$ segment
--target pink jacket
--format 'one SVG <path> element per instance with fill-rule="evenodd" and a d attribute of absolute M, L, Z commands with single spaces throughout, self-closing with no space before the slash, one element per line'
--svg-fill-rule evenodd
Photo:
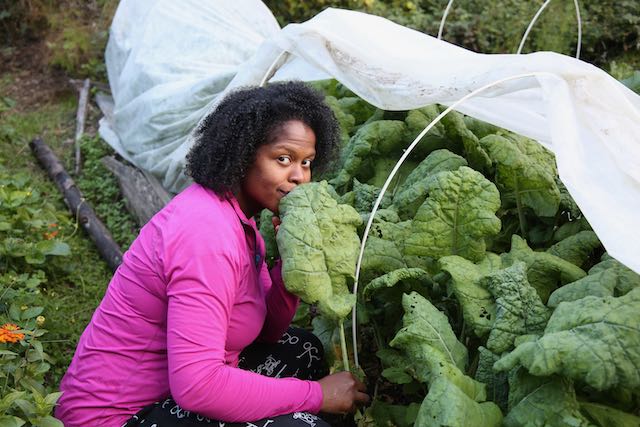
<path fill-rule="evenodd" d="M 264 259 L 264 243 L 253 219 L 247 219 L 234 197 L 219 197 L 212 191 L 197 184 L 193 184 L 175 198 L 143 227 L 112 279 L 103 300 L 81 337 L 72 362 L 60 385 L 63 392 L 55 415 L 68 427 L 83 426 L 120 426 L 142 407 L 171 395 L 182 408 L 221 421 L 251 421 L 298 411 L 318 412 L 323 401 L 320 383 L 289 378 L 270 378 L 237 368 L 239 353 L 256 339 L 273 342 L 287 329 L 299 301 L 283 287 L 279 266 L 269 274 Z"/>

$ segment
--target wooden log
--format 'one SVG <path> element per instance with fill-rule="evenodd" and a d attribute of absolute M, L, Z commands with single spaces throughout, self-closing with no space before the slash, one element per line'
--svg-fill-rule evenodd
<path fill-rule="evenodd" d="M 106 156 L 101 159 L 103 163 L 118 179 L 121 190 L 128 210 L 136 217 L 138 222 L 141 226 L 147 223 L 151 218 L 154 215 L 168 203 L 171 198 L 170 194 L 165 190 L 154 176 L 122 163 L 111 156 Z"/>
<path fill-rule="evenodd" d="M 39 137 L 30 142 L 30 146 L 35 156 L 52 181 L 54 181 L 63 195 L 64 200 L 70 210 L 95 244 L 100 254 L 114 272 L 122 261 L 122 251 L 105 226 L 98 218 L 93 210 L 83 197 L 73 180 L 66 171 L 57 157 L 51 150 Z"/>
<path fill-rule="evenodd" d="M 76 117 L 75 149 L 75 177 L 80 173 L 81 160 L 80 139 L 84 133 L 85 123 L 87 112 L 88 98 L 90 86 L 90 79 L 85 79 L 81 90 L 80 91 L 78 107 Z"/>

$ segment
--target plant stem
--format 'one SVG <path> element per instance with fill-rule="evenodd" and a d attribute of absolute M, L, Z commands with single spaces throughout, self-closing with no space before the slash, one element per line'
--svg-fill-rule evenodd
<path fill-rule="evenodd" d="M 339 322 L 339 329 L 341 345 L 343 363 L 343 367 L 345 371 L 349 371 L 350 370 L 349 363 L 346 341 L 343 324 L 342 318 Z"/>
<path fill-rule="evenodd" d="M 523 238 L 527 239 L 527 230 L 523 207 L 521 203 L 519 189 L 519 183 L 516 178 L 516 184 L 515 196 L 520 226 L 520 230 Z"/>

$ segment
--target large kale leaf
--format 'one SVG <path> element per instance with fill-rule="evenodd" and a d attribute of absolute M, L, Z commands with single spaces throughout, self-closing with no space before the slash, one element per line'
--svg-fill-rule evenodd
<path fill-rule="evenodd" d="M 473 261 L 479 261 L 484 257 L 486 246 L 484 239 L 497 234 L 500 230 L 501 222 L 495 215 L 500 206 L 500 196 L 494 184 L 487 180 L 478 172 L 464 166 L 455 171 L 438 173 L 429 183 L 428 191 L 429 196 L 419 209 L 413 222 L 412 234 L 406 242 L 405 253 L 409 255 L 428 256 L 436 259 L 448 255 L 458 255 Z"/>
<path fill-rule="evenodd" d="M 497 309 L 495 321 L 487 342 L 487 348 L 494 353 L 499 354 L 512 349 L 515 339 L 519 336 L 529 334 L 542 334 L 549 318 L 549 310 L 542 302 L 535 289 L 528 284 L 524 263 L 518 262 L 505 269 L 482 278 L 479 283 L 490 291 L 496 300 Z"/>
<path fill-rule="evenodd" d="M 338 204 L 328 191 L 328 183 L 322 182 L 299 185 L 281 201 L 279 210 L 282 223 L 276 237 L 283 264 L 282 270 L 284 282 L 288 290 L 297 295 L 307 303 L 317 303 L 321 312 L 333 318 L 343 318 L 347 316 L 356 300 L 349 290 L 355 280 L 355 269 L 360 243 L 356 230 L 361 222 L 360 216 L 351 206 Z"/>
<path fill-rule="evenodd" d="M 580 279 L 586 275 L 584 271 L 572 263 L 549 253 L 535 251 L 530 248 L 525 240 L 515 234 L 512 237 L 512 244 L 510 252 L 501 255 L 504 265 L 508 266 L 518 261 L 523 261 L 527 266 L 527 275 L 529 283 L 535 288 L 543 302 L 546 303 L 551 292 L 556 289 L 559 285 L 563 285 Z"/>
<path fill-rule="evenodd" d="M 532 209 L 537 216 L 553 216 L 557 212 L 560 202 L 560 192 L 556 184 L 555 178 L 557 174 L 553 155 L 536 142 L 527 138 L 510 134 L 501 135 L 489 135 L 480 140 L 480 144 L 488 153 L 496 168 L 496 182 L 501 190 L 503 204 L 507 207 L 516 207 L 520 212 L 525 207 Z"/>
<path fill-rule="evenodd" d="M 403 320 L 403 327 L 389 344 L 393 347 L 400 350 L 404 360 L 402 365 L 409 374 L 420 382 L 431 383 L 441 377 L 445 378 L 456 386 L 475 401 L 484 401 L 486 397 L 485 386 L 464 374 L 468 356 L 466 347 L 458 341 L 450 325 L 446 316 L 442 313 L 427 300 L 416 292 L 404 295 L 402 303 L 405 313 Z"/>
<path fill-rule="evenodd" d="M 500 257 L 494 254 L 488 253 L 478 265 L 459 256 L 453 255 L 440 258 L 439 262 L 440 268 L 451 276 L 450 287 L 462 308 L 465 323 L 479 338 L 490 332 L 496 315 L 496 305 L 493 297 L 487 289 L 478 283 L 481 278 L 501 268 L 501 262 Z"/>
<path fill-rule="evenodd" d="M 509 370 L 521 364 L 533 375 L 543 376 L 555 374 L 561 374 L 569 378 L 582 381 L 597 390 L 604 390 L 615 388 L 638 389 L 640 385 L 640 297 L 640 287 L 621 297 L 586 297 L 576 301 L 561 303 L 553 313 L 541 338 L 521 344 L 494 365 L 497 370 Z"/>
<path fill-rule="evenodd" d="M 427 396 L 421 406 L 414 426 L 445 427 L 501 427 L 503 419 L 502 414 L 496 403 L 491 402 L 479 403 L 467 395 L 458 387 L 444 377 L 438 377 L 431 385 Z"/>
<path fill-rule="evenodd" d="M 402 219 L 412 219 L 420 206 L 424 201 L 428 195 L 429 183 L 433 176 L 440 172 L 456 170 L 462 166 L 466 166 L 467 162 L 464 158 L 444 149 L 440 149 L 432 152 L 410 173 L 402 184 L 398 188 L 393 197 L 393 204 Z"/>
<path fill-rule="evenodd" d="M 524 369 L 520 368 L 512 371 L 509 375 L 509 411 L 504 420 L 504 427 L 511 427 L 549 426 L 558 427 L 595 427 L 581 414 L 579 404 L 573 387 L 570 381 L 559 376 L 547 377 L 536 377 L 529 374 Z"/>

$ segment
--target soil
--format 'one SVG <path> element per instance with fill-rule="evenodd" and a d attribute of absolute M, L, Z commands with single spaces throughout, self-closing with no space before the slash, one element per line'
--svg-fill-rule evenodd
<path fill-rule="evenodd" d="M 69 77 L 62 71 L 48 67 L 46 63 L 47 48 L 43 40 L 31 42 L 18 46 L 0 49 L 0 78 L 11 75 L 11 83 L 5 87 L 0 95 L 16 101 L 15 110 L 19 112 L 26 112 L 35 110 L 56 100 L 67 96 L 72 92 L 76 90 L 70 81 Z"/>

